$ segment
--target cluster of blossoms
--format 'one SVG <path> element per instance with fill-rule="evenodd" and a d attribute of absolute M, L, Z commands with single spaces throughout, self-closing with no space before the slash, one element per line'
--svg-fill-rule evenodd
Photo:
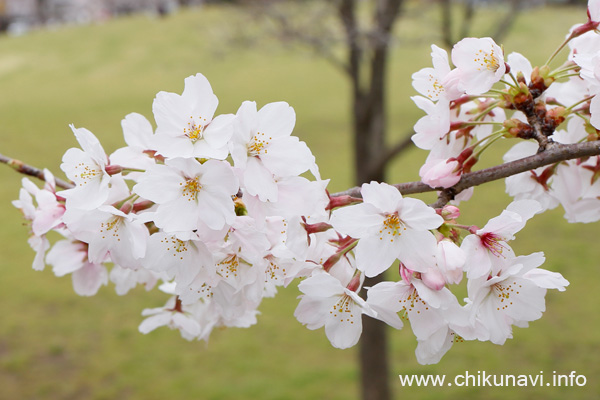
<path fill-rule="evenodd" d="M 531 156 L 558 143 L 569 144 L 598 140 L 600 125 L 600 101 L 595 96 L 600 90 L 600 36 L 596 30 L 600 22 L 600 1 L 590 1 L 588 23 L 573 27 L 565 42 L 571 49 L 565 64 L 553 70 L 547 65 L 535 67 L 520 53 L 511 53 L 505 59 L 501 48 L 490 38 L 465 38 L 454 46 L 450 57 L 456 68 L 450 69 L 447 51 L 432 45 L 433 68 L 424 68 L 413 75 L 413 86 L 422 96 L 413 97 L 414 102 L 427 114 L 416 123 L 413 141 L 418 147 L 430 151 L 426 162 L 419 171 L 423 182 L 434 188 L 447 188 L 456 184 L 464 173 L 470 172 L 485 150 L 500 139 L 517 137 L 523 139 L 505 154 L 504 161 L 508 162 Z M 600 183 L 596 183 L 600 170 L 600 156 L 554 164 L 508 177 L 506 181 L 506 192 L 516 200 L 525 199 L 536 199 L 546 211 L 562 204 L 568 222 L 594 222 L 600 220 Z M 460 194 L 459 200 L 467 199 L 472 191 Z"/>
<path fill-rule="evenodd" d="M 295 111 L 285 102 L 270 103 L 258 109 L 254 102 L 244 102 L 235 114 L 215 115 L 218 102 L 207 79 L 200 74 L 186 78 L 183 94 L 160 92 L 152 103 L 156 128 L 141 114 L 130 114 L 121 122 L 126 145 L 108 156 L 95 135 L 83 128 L 71 127 L 80 146 L 66 151 L 61 168 L 74 186 L 58 192 L 53 175 L 45 170 L 45 186 L 41 189 L 25 178 L 16 205 L 31 223 L 30 245 L 36 252 L 33 269 L 51 265 L 56 276 L 71 274 L 76 293 L 91 296 L 111 280 L 120 296 L 139 284 L 149 289 L 156 286 L 169 296 L 164 306 L 145 310 L 139 330 L 145 334 L 162 325 L 179 330 L 184 338 L 207 340 L 214 327 L 248 327 L 256 322 L 260 302 L 299 277 L 301 294 L 294 316 L 310 329 L 323 328 L 332 345 L 341 349 L 356 345 L 361 335 L 363 314 L 399 329 L 408 321 L 418 342 L 416 353 L 419 363 L 437 363 L 455 341 L 478 340 L 501 344 L 512 337 L 512 326 L 523 327 L 542 316 L 547 289 L 564 290 L 568 283 L 560 274 L 542 269 L 544 254 L 516 255 L 509 243 L 534 215 L 562 203 L 571 222 L 600 220 L 599 157 L 560 163 L 507 178 L 507 191 L 516 199 L 481 228 L 457 222 L 461 214 L 457 203 L 434 209 L 420 200 L 403 196 L 394 186 L 379 182 L 364 183 L 360 189 L 361 197 L 329 196 L 310 149 L 293 134 Z M 505 155 L 506 160 L 518 159 L 558 144 L 597 140 L 600 117 L 595 95 L 600 89 L 600 72 L 596 71 L 600 54 L 600 39 L 595 32 L 598 7 L 593 6 L 588 23 L 574 28 L 567 40 L 572 49 L 567 63 L 556 70 L 533 68 L 523 56 L 513 53 L 504 60 L 503 50 L 489 38 L 461 40 L 452 50 L 452 70 L 445 51 L 433 45 L 433 66 L 414 73 L 415 103 L 428 114 L 415 125 L 414 143 L 431 152 L 420 174 L 425 183 L 440 190 L 454 185 L 473 167 L 485 149 L 501 138 L 524 138 Z M 363 289 L 364 279 L 383 275 L 389 280 Z M 467 298 L 459 301 L 452 289 L 466 286 Z M 46 237 L 51 230 L 65 237 L 51 245 Z M 465 200 L 471 194 L 465 190 L 457 200 Z"/>

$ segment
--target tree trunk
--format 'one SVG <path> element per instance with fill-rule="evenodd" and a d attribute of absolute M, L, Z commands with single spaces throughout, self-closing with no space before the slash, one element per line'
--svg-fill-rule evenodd
<path fill-rule="evenodd" d="M 345 2 L 347 9 L 341 9 L 347 34 L 349 49 L 349 69 L 353 90 L 353 118 L 355 183 L 359 185 L 366 182 L 375 181 L 381 182 L 385 180 L 385 168 L 379 168 L 380 158 L 385 157 L 386 107 L 385 102 L 386 72 L 392 27 L 398 16 L 402 4 L 402 0 L 376 0 L 374 26 L 370 34 L 368 48 L 361 48 L 355 36 L 357 30 L 354 12 L 355 1 L 349 0 Z M 359 356 L 362 396 L 362 400 L 389 400 L 391 396 L 389 373 L 388 343 L 386 325 L 382 322 L 363 315 L 363 331 L 360 344 Z M 361 86 L 361 66 L 369 66 L 369 75 L 365 86 Z M 364 286 L 372 286 L 383 280 L 382 275 L 365 280 Z M 363 63 L 359 62 L 366 53 L 370 55 L 370 59 Z"/>
<path fill-rule="evenodd" d="M 387 61 L 392 29 L 400 11 L 402 0 L 375 0 L 375 10 L 372 27 L 366 35 L 362 34 L 356 17 L 357 0 L 340 0 L 338 8 L 339 16 L 345 32 L 348 52 L 347 71 L 352 87 L 352 110 L 355 180 L 356 185 L 372 181 L 385 181 L 385 170 L 380 164 L 382 157 L 386 157 L 385 144 L 386 118 L 385 94 Z M 389 400 L 391 396 L 386 325 L 378 320 L 363 316 L 363 330 L 360 343 L 359 358 L 361 377 L 362 400 Z M 381 281 L 383 276 L 365 279 L 364 286 L 372 286 Z M 369 74 L 362 74 L 366 70 Z"/>

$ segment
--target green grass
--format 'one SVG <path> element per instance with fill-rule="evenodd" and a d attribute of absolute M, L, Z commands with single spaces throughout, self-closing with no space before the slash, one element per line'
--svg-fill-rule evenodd
<path fill-rule="evenodd" d="M 176 332 L 162 329 L 145 336 L 137 333 L 142 308 L 163 305 L 163 295 L 138 289 L 122 298 L 106 287 L 92 299 L 74 295 L 69 278 L 55 279 L 50 271 L 36 272 L 29 267 L 33 258 L 19 212 L 9 205 L 18 193 L 21 178 L 4 166 L 0 171 L 0 244 L 0 399 L 346 399 L 359 398 L 356 349 L 342 351 L 331 348 L 323 332 L 306 330 L 293 317 L 298 290 L 291 288 L 264 302 L 257 327 L 215 331 L 208 344 L 183 341 Z M 296 134 L 308 143 L 316 156 L 324 177 L 332 178 L 330 190 L 337 191 L 351 186 L 348 86 L 343 76 L 326 62 L 299 48 L 283 49 L 270 39 L 248 48 L 232 48 L 220 39 L 228 32 L 228 26 L 245 22 L 230 10 L 208 7 L 159 20 L 139 16 L 96 25 L 35 32 L 19 38 L 0 37 L 0 152 L 57 171 L 63 152 L 76 144 L 67 124 L 87 127 L 99 137 L 108 152 L 122 146 L 119 121 L 129 112 L 139 112 L 150 118 L 153 97 L 159 90 L 182 92 L 184 78 L 199 71 L 207 76 L 220 100 L 219 113 L 235 112 L 243 100 L 255 100 L 260 104 L 285 99 L 298 111 Z M 437 366 L 419 366 L 414 359 L 415 337 L 408 331 L 391 331 L 391 375 L 440 373 L 451 376 L 468 371 L 529 374 L 576 371 L 588 377 L 586 388 L 402 388 L 392 375 L 397 398 L 492 399 L 508 398 L 595 399 L 600 391 L 600 367 L 595 357 L 600 349 L 597 284 L 600 280 L 596 242 L 597 225 L 567 225 L 559 209 L 533 219 L 513 244 L 519 255 L 541 250 L 547 254 L 546 268 L 563 273 L 572 283 L 565 293 L 548 293 L 546 315 L 527 329 L 515 329 L 515 339 L 500 347 L 487 343 L 467 343 L 455 346 Z M 436 15 L 428 13 L 412 20 L 401 20 L 398 31 L 402 46 L 394 51 L 390 65 L 390 142 L 402 136 L 421 114 L 411 101 L 410 73 L 429 65 L 429 42 L 439 42 L 434 31 L 424 29 Z M 541 63 L 562 39 L 569 26 L 584 19 L 581 9 L 542 9 L 522 14 L 505 45 L 506 52 L 520 51 Z M 465 223 L 482 225 L 504 208 L 508 201 L 500 182 L 476 189 L 475 201 L 464 206 Z M 426 152 L 412 151 L 393 163 L 389 171 L 392 181 L 414 180 Z M 538 40 L 533 47 L 527 39 L 534 37 Z M 486 15 L 477 29 L 484 30 Z"/>

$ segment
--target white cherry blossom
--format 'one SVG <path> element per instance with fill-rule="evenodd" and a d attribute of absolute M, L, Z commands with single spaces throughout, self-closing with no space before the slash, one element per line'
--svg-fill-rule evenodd
<path fill-rule="evenodd" d="M 231 224 L 235 218 L 234 205 L 231 197 L 238 192 L 238 183 L 229 164 L 215 160 L 209 160 L 202 164 L 193 159 L 179 159 L 166 160 L 165 165 L 156 165 L 148 169 L 139 179 L 138 183 L 132 190 L 142 197 L 158 204 L 154 219 L 157 226 L 168 232 L 191 231 L 198 229 L 198 223 L 201 222 L 213 230 L 220 230 L 227 224 Z"/>
<path fill-rule="evenodd" d="M 213 119 L 218 103 L 217 99 L 208 80 L 200 73 L 185 79 L 185 86 L 182 95 L 166 92 L 158 92 L 153 104 L 153 111 L 157 126 L 154 142 L 158 153 L 168 158 L 180 157 L 187 158 L 206 158 L 225 159 L 228 154 L 227 144 L 233 133 L 233 121 L 235 117 L 231 114 L 218 116 Z"/>
<path fill-rule="evenodd" d="M 303 294 L 294 314 L 298 320 L 312 330 L 318 329 L 324 326 L 327 337 L 334 347 L 343 349 L 354 346 L 358 341 L 362 332 L 362 322 L 361 317 L 363 313 L 372 316 L 376 315 L 363 299 L 359 297 L 355 290 L 358 290 L 358 282 L 353 289 L 342 286 L 339 280 L 325 272 L 319 272 L 301 282 L 298 287 Z"/>
<path fill-rule="evenodd" d="M 439 227 L 443 221 L 442 217 L 436 214 L 434 210 L 421 201 L 416 199 L 403 197 L 397 189 L 390 185 L 383 183 L 372 182 L 361 186 L 361 193 L 364 201 L 363 203 L 334 210 L 331 219 L 331 223 L 338 232 L 359 239 L 356 249 L 356 258 L 358 269 L 365 272 L 366 277 L 375 276 L 386 270 L 397 259 L 416 269 L 419 265 L 430 264 L 435 252 L 436 240 L 429 230 Z"/>

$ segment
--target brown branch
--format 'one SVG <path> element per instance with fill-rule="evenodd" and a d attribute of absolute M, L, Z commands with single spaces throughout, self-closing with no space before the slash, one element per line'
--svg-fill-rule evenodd
<path fill-rule="evenodd" d="M 485 183 L 501 179 L 524 172 L 555 163 L 578 158 L 600 155 L 600 141 L 592 141 L 583 143 L 571 144 L 549 143 L 548 147 L 543 151 L 535 155 L 463 175 L 457 184 L 449 188 L 433 188 L 422 182 L 407 182 L 393 185 L 404 195 L 437 191 L 442 191 L 438 200 L 432 207 L 437 208 L 441 207 L 465 189 Z M 361 197 L 360 187 L 355 187 L 348 190 L 332 194 L 332 197 L 347 195 L 354 197 Z"/>
<path fill-rule="evenodd" d="M 12 159 L 1 154 L 0 155 L 0 163 L 4 163 L 6 164 L 18 172 L 26 175 L 35 177 L 43 181 L 45 181 L 44 171 L 24 163 L 20 160 Z M 60 187 L 64 189 L 69 189 L 75 186 L 69 183 L 55 177 L 56 186 Z"/>
<path fill-rule="evenodd" d="M 352 84 L 356 96 L 361 95 L 360 76 L 360 67 L 363 51 L 359 43 L 359 37 L 360 37 L 358 24 L 355 13 L 356 13 L 356 4 L 355 0 L 341 0 L 338 6 L 338 14 L 343 26 L 344 30 L 346 44 L 348 51 L 348 55 L 347 72 Z"/>

